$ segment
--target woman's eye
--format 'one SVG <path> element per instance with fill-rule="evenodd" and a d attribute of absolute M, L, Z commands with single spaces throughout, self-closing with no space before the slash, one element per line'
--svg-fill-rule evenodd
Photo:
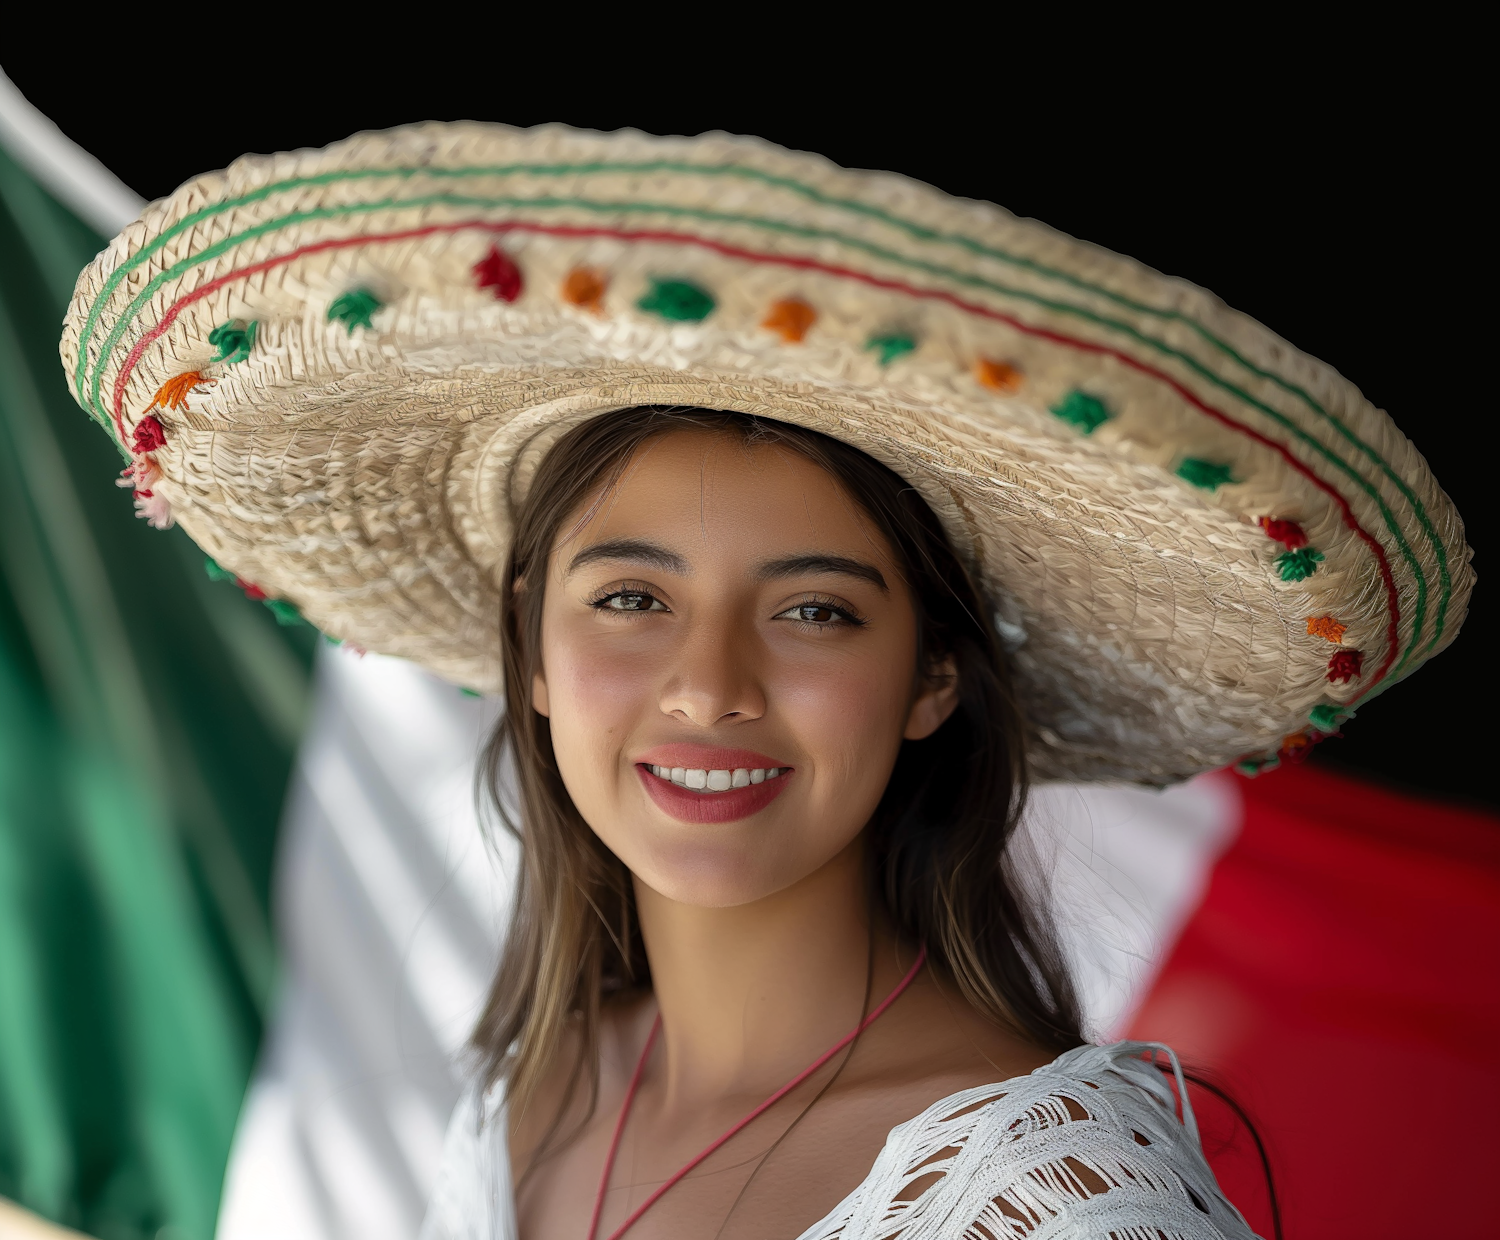
<path fill-rule="evenodd" d="M 840 623 L 849 623 L 852 618 L 847 616 L 840 610 L 826 604 L 816 603 L 803 603 L 795 606 L 782 613 L 778 618 L 789 619 L 803 623 L 819 626 L 829 626 Z"/>
<path fill-rule="evenodd" d="M 637 591 L 619 591 L 597 601 L 594 605 L 605 609 L 624 612 L 642 612 L 656 610 L 666 610 L 665 606 L 651 594 Z"/>

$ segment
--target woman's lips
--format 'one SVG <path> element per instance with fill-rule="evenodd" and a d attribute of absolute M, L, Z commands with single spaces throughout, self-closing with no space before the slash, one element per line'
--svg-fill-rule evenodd
<path fill-rule="evenodd" d="M 770 765 L 751 767 L 669 767 L 660 762 L 638 762 L 636 769 L 648 793 L 659 808 L 676 820 L 694 823 L 724 823 L 750 816 L 769 805 L 784 789 L 793 774 L 791 768 Z M 749 755 L 742 751 L 717 751 L 716 756 L 734 755 L 762 759 L 762 755 Z M 660 756 L 686 758 L 688 754 L 663 752 Z M 704 786 L 700 789 L 687 785 L 699 783 L 701 778 Z M 673 773 L 678 773 L 680 782 L 672 778 Z M 722 787 L 727 778 L 729 787 Z"/>
<path fill-rule="evenodd" d="M 635 762 L 672 768 L 719 770 L 784 768 L 791 765 L 774 757 L 757 751 L 696 743 L 677 742 L 659 745 L 637 756 Z"/>

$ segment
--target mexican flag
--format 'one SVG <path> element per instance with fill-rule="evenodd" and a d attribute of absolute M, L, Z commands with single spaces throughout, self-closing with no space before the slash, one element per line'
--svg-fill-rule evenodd
<path fill-rule="evenodd" d="M 70 401 L 56 356 L 58 326 L 78 270 L 141 205 L 122 184 L 48 124 L 0 77 L 0 1238 L 51 1233 L 45 1220 L 109 1240 L 408 1240 L 415 1235 L 463 1068 L 460 1052 L 498 949 L 512 857 L 487 843 L 472 800 L 474 757 L 497 709 L 398 661 L 332 649 L 211 574 L 187 537 L 132 521 L 129 493 L 109 485 L 124 463 Z M 1249 779 L 1218 772 L 1164 793 L 1109 787 L 1039 789 L 1029 823 L 1097 1036 L 1166 1040 L 1253 1120 L 1274 1178 L 1288 1238 L 1482 1235 L 1493 1223 L 1486 1196 L 1500 1074 L 1488 1050 L 1500 1037 L 1500 818 L 1380 788 L 1307 763 Z M 1193 1088 L 1208 1154 L 1226 1189 L 1263 1236 L 1273 1229 L 1262 1161 L 1248 1127 L 1218 1094 Z"/>
<path fill-rule="evenodd" d="M 104 437 L 78 415 L 60 378 L 56 337 L 77 274 L 133 205 L 127 191 L 58 135 L 2 79 L 4 128 L 0 130 L 0 1192 L 45 1216 L 106 1238 L 211 1236 L 225 1161 L 276 983 L 277 954 L 267 904 L 278 814 L 307 713 L 314 632 L 284 628 L 262 607 L 205 577 L 202 553 L 178 530 L 161 534 L 132 519 L 129 495 L 111 484 L 124 464 Z"/>

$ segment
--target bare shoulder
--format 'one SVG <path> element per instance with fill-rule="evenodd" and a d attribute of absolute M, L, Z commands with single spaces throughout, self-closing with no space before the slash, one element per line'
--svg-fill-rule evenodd
<path fill-rule="evenodd" d="M 934 1101 L 945 1094 L 1025 1076 L 1057 1059 L 1060 1050 L 1043 1045 L 1013 1027 L 999 1023 L 970 1006 L 954 983 L 925 970 L 873 1030 L 865 1066 L 895 1083 L 915 1085 L 919 1082 Z"/>
<path fill-rule="evenodd" d="M 818 1156 L 832 1178 L 846 1178 L 856 1184 L 880 1158 L 887 1158 L 898 1128 L 908 1127 L 936 1110 L 963 1111 L 1004 1096 L 1011 1085 L 1056 1060 L 1057 1052 L 985 1017 L 964 1001 L 956 988 L 925 971 L 902 996 L 860 1039 L 820 1102 L 801 1123 L 803 1148 L 821 1146 Z"/>

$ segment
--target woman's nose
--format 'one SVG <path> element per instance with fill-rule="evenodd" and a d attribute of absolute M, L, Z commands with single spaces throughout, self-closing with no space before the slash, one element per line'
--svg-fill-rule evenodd
<path fill-rule="evenodd" d="M 758 643 L 753 635 L 728 624 L 705 624 L 696 628 L 680 646 L 661 693 L 660 709 L 665 713 L 704 727 L 759 718 L 765 714 L 766 703 L 756 662 Z"/>

